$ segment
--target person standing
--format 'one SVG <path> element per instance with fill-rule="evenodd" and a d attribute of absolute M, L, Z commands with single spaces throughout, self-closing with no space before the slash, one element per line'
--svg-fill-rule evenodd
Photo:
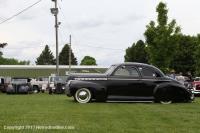
<path fill-rule="evenodd" d="M 172 70 L 170 76 L 171 78 L 176 79 L 175 72 L 176 71 Z"/>

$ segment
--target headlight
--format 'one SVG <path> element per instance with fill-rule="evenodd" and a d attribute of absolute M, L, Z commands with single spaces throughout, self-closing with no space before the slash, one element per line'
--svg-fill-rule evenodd
<path fill-rule="evenodd" d="M 12 84 L 9 84 L 7 88 L 7 90 L 11 90 L 14 89 Z"/>
<path fill-rule="evenodd" d="M 50 85 L 51 88 L 54 88 L 54 84 L 52 82 Z"/>

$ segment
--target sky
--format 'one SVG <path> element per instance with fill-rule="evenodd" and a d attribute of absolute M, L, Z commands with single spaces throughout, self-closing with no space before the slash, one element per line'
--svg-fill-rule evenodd
<path fill-rule="evenodd" d="M 65 43 L 69 43 L 69 35 L 72 34 L 72 49 L 79 63 L 85 55 L 94 57 L 96 60 L 98 65 L 103 66 L 108 66 L 112 64 L 124 62 L 125 49 L 129 47 L 134 43 L 141 39 L 144 40 L 144 33 L 148 24 L 151 20 L 156 21 L 156 7 L 161 0 L 58 0 L 59 15 L 58 18 L 61 23 L 59 27 L 59 50 L 60 52 Z M 15 58 L 21 60 L 30 60 L 31 64 L 35 64 L 36 59 L 40 54 L 46 45 L 50 46 L 51 51 L 55 54 L 56 49 L 55 44 L 54 16 L 50 12 L 50 8 L 54 7 L 54 3 L 50 0 L 43 0 L 33 7 L 10 20 L 0 25 L 0 41 L 1 43 L 5 42 L 9 44 L 2 50 L 4 55 L 2 56 L 9 58 Z M 189 35 L 195 35 L 200 33 L 200 7 L 199 9 L 200 1 L 198 0 L 185 1 L 181 0 L 162 0 L 167 4 L 169 21 L 175 18 L 177 23 L 181 28 L 183 33 Z M 0 22 L 19 12 L 29 6 L 38 1 L 39 0 L 0 0 Z"/>

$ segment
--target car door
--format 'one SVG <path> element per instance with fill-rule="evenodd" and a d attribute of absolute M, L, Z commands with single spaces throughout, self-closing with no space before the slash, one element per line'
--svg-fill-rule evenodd
<path fill-rule="evenodd" d="M 139 71 L 140 71 L 142 76 L 141 81 L 141 96 L 153 96 L 153 93 L 154 89 L 159 82 L 161 82 L 161 80 L 159 80 L 159 78 L 161 75 L 157 72 L 152 69 L 153 68 L 143 67 L 139 67 Z"/>
<path fill-rule="evenodd" d="M 140 89 L 140 79 L 141 77 L 137 69 L 137 68 L 130 66 L 119 66 L 108 78 L 108 84 L 107 88 L 108 92 L 108 95 L 119 96 L 137 96 L 138 94 L 138 89 Z"/>

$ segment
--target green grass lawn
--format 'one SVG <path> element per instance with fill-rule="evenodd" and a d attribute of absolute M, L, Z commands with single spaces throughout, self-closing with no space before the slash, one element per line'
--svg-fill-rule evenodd
<path fill-rule="evenodd" d="M 200 132 L 200 98 L 196 98 L 195 103 L 183 103 L 167 105 L 164 105 L 152 103 L 98 103 L 80 104 L 73 102 L 72 98 L 69 98 L 64 95 L 33 94 L 27 95 L 12 95 L 0 94 L 0 132 L 45 132 L 50 133 L 59 132 L 100 133 L 129 133 L 127 132 L 136 133 L 196 133 Z M 37 126 L 65 126 L 73 129 L 54 130 L 36 129 Z M 25 129 L 28 126 L 33 129 L 16 130 L 12 130 L 4 129 L 10 126 L 24 126 Z"/>

